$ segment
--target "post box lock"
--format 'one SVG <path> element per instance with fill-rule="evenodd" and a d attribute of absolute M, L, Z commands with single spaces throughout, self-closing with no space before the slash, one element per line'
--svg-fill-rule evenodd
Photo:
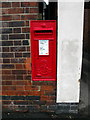
<path fill-rule="evenodd" d="M 56 79 L 56 21 L 54 20 L 32 20 L 30 23 L 31 29 L 30 27 L 31 37 L 31 48 L 32 64 L 32 80 L 37 81 L 37 80 L 41 81 L 45 80 L 43 81 L 55 81 Z"/>

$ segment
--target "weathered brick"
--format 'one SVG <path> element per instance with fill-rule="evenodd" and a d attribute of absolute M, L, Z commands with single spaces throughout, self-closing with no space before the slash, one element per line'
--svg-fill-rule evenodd
<path fill-rule="evenodd" d="M 38 15 L 21 15 L 21 20 L 36 20 L 38 17 Z"/>
<path fill-rule="evenodd" d="M 15 80 L 15 75 L 7 75 L 9 76 L 6 75 L 2 75 L 2 80 Z"/>
<path fill-rule="evenodd" d="M 41 86 L 41 90 L 49 90 L 47 91 L 51 90 L 54 90 L 54 87 L 53 86 L 43 85 Z"/>
<path fill-rule="evenodd" d="M 8 10 L 8 14 L 17 14 L 24 13 L 24 9 L 22 8 L 11 8 L 9 9 Z"/>
<path fill-rule="evenodd" d="M 12 81 L 2 81 L 2 85 L 12 85 Z"/>
<path fill-rule="evenodd" d="M 26 39 L 29 39 L 30 38 L 29 34 L 26 34 Z"/>
<path fill-rule="evenodd" d="M 37 86 L 33 86 L 27 85 L 29 86 L 25 86 L 25 90 L 38 90 L 38 87 Z"/>
<path fill-rule="evenodd" d="M 2 11 L 2 16 L 4 14 L 8 14 L 8 9 L 3 8 Z"/>
<path fill-rule="evenodd" d="M 24 47 L 10 47 L 10 51 L 13 52 L 21 52 L 26 51 L 26 48 Z M 17 40 L 17 42 L 18 42 L 18 41 Z"/>
<path fill-rule="evenodd" d="M 2 41 L 2 46 L 13 46 L 13 41 Z"/>
<path fill-rule="evenodd" d="M 11 74 L 11 70 L 2 70 L 2 74 Z"/>
<path fill-rule="evenodd" d="M 11 7 L 11 2 L 2 2 L 2 8 L 7 8 Z"/>
<path fill-rule="evenodd" d="M 24 70 L 12 70 L 12 74 L 26 74 L 26 71 Z"/>
<path fill-rule="evenodd" d="M 9 35 L 9 39 L 25 39 L 25 35 L 23 34 L 11 34 L 13 35 Z"/>
<path fill-rule="evenodd" d="M 3 59 L 3 63 L 10 63 L 10 59 Z"/>
<path fill-rule="evenodd" d="M 20 15 L 12 15 L 12 20 L 20 20 Z"/>
<path fill-rule="evenodd" d="M 38 13 L 38 8 L 30 8 L 30 11 L 28 12 L 33 13 Z"/>
<path fill-rule="evenodd" d="M 24 76 L 24 79 L 27 80 L 31 80 L 31 76 L 29 74 L 28 76 Z"/>
<path fill-rule="evenodd" d="M 13 22 L 9 22 L 9 27 L 19 27 L 24 26 L 24 21 L 17 21 Z"/>
<path fill-rule="evenodd" d="M 21 33 L 21 28 L 14 28 L 13 31 L 15 33 Z"/>
<path fill-rule="evenodd" d="M 30 28 L 28 27 L 24 28 L 22 28 L 22 33 L 30 33 Z"/>
<path fill-rule="evenodd" d="M 22 85 L 17 85 L 16 88 L 17 92 L 19 90 L 25 90 L 25 87 Z"/>
<path fill-rule="evenodd" d="M 19 39 L 18 41 L 14 41 L 14 45 L 16 46 L 21 45 L 21 41 Z"/>
<path fill-rule="evenodd" d="M 24 68 L 22 64 L 15 64 L 15 68 L 18 69 L 23 69 Z"/>
<path fill-rule="evenodd" d="M 2 47 L 2 51 L 5 52 L 9 52 L 9 47 Z"/>
<path fill-rule="evenodd" d="M 8 40 L 8 35 L 1 35 L 1 39 L 4 40 Z"/>
<path fill-rule="evenodd" d="M 22 53 L 21 52 L 19 53 L 15 53 L 15 57 L 22 57 Z"/>
<path fill-rule="evenodd" d="M 13 58 L 15 59 L 11 59 L 11 63 L 24 63 L 25 59 L 23 58 Z"/>
<path fill-rule="evenodd" d="M 14 65 L 12 64 L 3 64 L 2 67 L 2 69 L 14 69 Z"/>
<path fill-rule="evenodd" d="M 12 2 L 12 7 L 20 7 L 20 2 Z"/>
<path fill-rule="evenodd" d="M 23 80 L 23 75 L 17 75 L 16 78 L 16 80 Z"/>
<path fill-rule="evenodd" d="M 0 33 L 5 34 L 7 34 L 12 33 L 12 29 L 10 28 L 5 28 L 7 29 L 3 28 L 5 29 L 0 29 Z"/>
<path fill-rule="evenodd" d="M 29 45 L 29 41 L 27 40 L 23 40 L 23 45 Z"/>
<path fill-rule="evenodd" d="M 5 16 L 0 16 L 0 20 L 5 21 L 7 21 L 12 20 L 12 16 L 10 15 L 3 15 Z"/>
<path fill-rule="evenodd" d="M 2 25 L 1 23 L 2 27 L 9 27 L 9 22 L 3 22 L 2 20 Z"/>
<path fill-rule="evenodd" d="M 26 96 L 26 100 L 40 100 L 40 96 Z"/>
<path fill-rule="evenodd" d="M 12 53 L 2 53 L 2 57 L 5 58 L 13 58 L 14 56 L 14 54 Z"/>
<path fill-rule="evenodd" d="M 25 26 L 29 26 L 29 21 L 25 21 Z"/>
<path fill-rule="evenodd" d="M 36 2 L 22 2 L 21 5 L 21 7 L 37 7 L 38 5 L 38 3 Z"/>
<path fill-rule="evenodd" d="M 23 53 L 23 57 L 30 57 L 30 53 Z"/>
<path fill-rule="evenodd" d="M 16 86 L 9 86 L 11 85 L 4 86 L 3 84 L 2 89 L 3 90 L 16 90 Z"/>

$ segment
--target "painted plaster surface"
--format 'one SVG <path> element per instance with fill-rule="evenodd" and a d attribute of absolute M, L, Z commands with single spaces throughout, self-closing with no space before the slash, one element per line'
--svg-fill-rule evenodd
<path fill-rule="evenodd" d="M 81 2 L 59 2 L 58 5 L 58 52 L 57 50 L 58 54 L 57 65 L 58 66 L 57 71 L 57 103 L 66 102 L 79 102 L 80 88 L 80 83 L 79 81 L 81 76 L 82 58 L 82 50 L 83 32 L 83 17 L 84 5 L 83 1 Z"/>

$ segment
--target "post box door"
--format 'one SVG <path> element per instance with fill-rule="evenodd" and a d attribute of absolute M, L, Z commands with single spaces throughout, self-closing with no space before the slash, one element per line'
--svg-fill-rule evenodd
<path fill-rule="evenodd" d="M 56 79 L 56 21 L 54 20 L 34 20 L 36 21 L 31 21 L 30 24 L 30 29 L 31 39 L 30 37 L 31 43 L 31 49 L 32 65 L 32 80 L 37 81 L 37 80 L 41 81 L 45 80 L 43 81 L 55 81 Z"/>

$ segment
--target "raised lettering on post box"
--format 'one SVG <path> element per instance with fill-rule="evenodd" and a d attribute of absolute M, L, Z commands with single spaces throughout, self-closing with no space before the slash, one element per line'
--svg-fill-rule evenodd
<path fill-rule="evenodd" d="M 54 20 L 32 20 L 30 23 L 30 33 L 31 37 L 30 38 L 31 45 L 31 49 L 32 65 L 32 80 L 35 81 L 55 81 L 56 79 L 56 21 Z"/>

